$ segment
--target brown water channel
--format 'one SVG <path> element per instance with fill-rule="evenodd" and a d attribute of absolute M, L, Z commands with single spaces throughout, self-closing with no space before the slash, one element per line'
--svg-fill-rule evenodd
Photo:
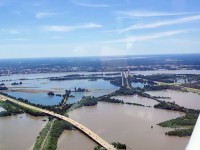
<path fill-rule="evenodd" d="M 39 135 L 39 133 L 43 127 L 46 123 L 47 122 L 41 121 L 45 118 L 43 117 L 34 117 L 24 114 L 22 114 L 20 115 L 8 117 L 1 117 L 0 120 L 0 150 L 30 150 L 32 149 L 37 136 Z"/>
<path fill-rule="evenodd" d="M 159 99 L 162 100 L 171 102 L 175 101 L 174 102 L 177 104 L 181 106 L 183 106 L 187 108 L 198 109 L 200 109 L 200 95 L 196 94 L 197 93 L 188 92 L 184 92 L 172 90 L 164 90 L 162 91 L 152 91 L 146 92 L 149 94 L 153 96 L 160 96 L 167 97 L 171 97 L 171 99 Z"/>
<path fill-rule="evenodd" d="M 183 150 L 186 146 L 188 142 L 189 138 L 170 137 L 163 134 L 170 129 L 163 128 L 156 125 L 158 123 L 170 119 L 178 117 L 183 115 L 183 113 L 163 110 L 151 108 L 134 106 L 120 104 L 116 104 L 106 103 L 100 102 L 97 106 L 87 107 L 83 107 L 79 109 L 73 111 L 69 113 L 70 117 L 78 121 L 92 130 L 109 142 L 118 141 L 125 144 L 129 147 L 136 150 Z M 68 147 L 68 150 L 93 150 L 94 146 L 94 142 L 81 134 L 79 131 L 68 131 L 63 133 L 59 141 L 58 150 L 64 150 Z M 150 127 L 153 126 L 153 128 Z"/>

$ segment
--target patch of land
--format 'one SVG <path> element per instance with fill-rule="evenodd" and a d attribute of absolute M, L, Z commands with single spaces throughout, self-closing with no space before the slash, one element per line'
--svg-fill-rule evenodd
<path fill-rule="evenodd" d="M 164 127 L 176 128 L 174 129 L 176 130 L 169 131 L 165 133 L 166 135 L 173 136 L 177 136 L 181 137 L 186 136 L 191 136 L 193 130 L 197 120 L 198 116 L 198 114 L 185 113 L 187 114 L 185 116 L 174 119 L 173 119 L 159 123 L 158 125 Z"/>

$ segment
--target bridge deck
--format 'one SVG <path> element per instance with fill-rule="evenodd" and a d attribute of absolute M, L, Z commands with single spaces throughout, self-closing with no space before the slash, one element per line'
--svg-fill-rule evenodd
<path fill-rule="evenodd" d="M 30 105 L 19 101 L 9 97 L 2 95 L 0 95 L 0 100 L 4 100 L 2 101 L 8 100 L 19 105 L 35 110 L 42 112 L 61 119 L 66 121 L 72 124 L 77 128 L 83 132 L 91 138 L 96 142 L 108 150 L 117 150 L 113 147 L 114 146 L 110 144 L 104 140 L 92 131 L 86 127 L 76 121 L 73 120 L 67 117 L 53 112 L 45 109 L 43 109 L 33 106 Z"/>

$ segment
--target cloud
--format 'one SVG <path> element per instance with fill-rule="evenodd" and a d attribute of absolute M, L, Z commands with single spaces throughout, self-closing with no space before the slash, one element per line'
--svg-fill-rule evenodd
<path fill-rule="evenodd" d="M 102 26 L 103 25 L 92 23 L 86 23 L 88 24 L 84 24 L 75 26 L 61 26 L 57 25 L 51 26 L 46 26 L 42 28 L 47 31 L 64 32 L 68 32 L 81 29 L 88 29 L 97 28 L 101 28 Z"/>
<path fill-rule="evenodd" d="M 109 31 L 104 31 L 107 32 L 116 32 L 120 33 L 127 32 L 133 30 L 144 29 L 159 28 L 157 27 L 167 26 L 179 24 L 187 23 L 195 21 L 199 21 L 200 19 L 200 15 L 194 15 L 196 16 L 192 16 L 180 18 L 172 20 L 169 20 L 152 23 L 146 24 L 138 24 L 132 25 L 128 27 L 121 29 Z"/>
<path fill-rule="evenodd" d="M 102 4 L 95 4 L 89 3 L 85 3 L 75 0 L 73 0 L 72 3 L 79 6 L 88 7 L 109 7 L 112 5 Z"/>
<path fill-rule="evenodd" d="M 140 11 L 136 10 L 138 11 L 118 11 L 117 14 L 122 16 L 125 17 L 155 17 L 170 16 L 175 16 L 184 15 L 188 15 L 200 13 L 200 12 L 165 12 L 149 11 Z"/>
<path fill-rule="evenodd" d="M 61 14 L 62 13 L 48 12 L 39 12 L 35 14 L 35 16 L 37 19 L 41 19 L 47 17 L 49 17 Z"/>
<path fill-rule="evenodd" d="M 149 35 L 137 36 L 130 36 L 126 38 L 113 40 L 109 41 L 105 41 L 102 43 L 127 43 L 132 42 L 145 41 L 155 39 L 167 37 L 183 33 L 187 33 L 189 31 L 187 30 L 177 30 L 173 31 L 170 31 L 157 33 Z"/>

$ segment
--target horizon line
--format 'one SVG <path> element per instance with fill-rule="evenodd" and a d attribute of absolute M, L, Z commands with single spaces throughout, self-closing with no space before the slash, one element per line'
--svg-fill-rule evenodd
<path fill-rule="evenodd" d="M 67 56 L 61 57 L 63 56 L 59 57 L 60 56 L 56 57 L 51 56 L 49 57 L 24 57 L 8 58 L 0 58 L 0 60 L 13 59 L 54 59 L 69 58 L 80 58 L 95 57 L 100 57 L 98 58 L 105 57 L 124 57 L 139 56 L 150 56 L 165 55 L 196 55 L 194 54 L 200 55 L 200 53 L 167 53 L 165 54 L 137 54 L 133 55 L 135 54 L 127 55 L 111 55 L 99 56 L 93 55 L 95 56 Z"/>

